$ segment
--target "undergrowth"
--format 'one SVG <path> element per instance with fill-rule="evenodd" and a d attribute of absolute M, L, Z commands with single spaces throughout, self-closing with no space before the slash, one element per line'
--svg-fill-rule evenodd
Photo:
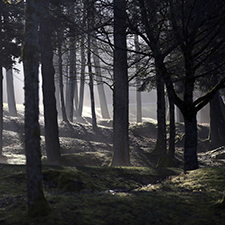
<path fill-rule="evenodd" d="M 220 202 L 223 195 L 225 184 L 224 176 L 225 172 L 225 168 L 208 168 L 200 169 L 184 174 L 180 169 L 170 168 L 151 168 L 145 167 L 141 168 L 79 167 L 44 166 L 43 171 L 43 180 L 44 192 L 51 208 L 51 212 L 47 216 L 35 218 L 31 218 L 27 216 L 26 207 L 26 181 L 25 166 L 7 165 L 0 165 L 0 224 L 54 224 L 101 225 L 127 224 L 132 225 L 143 224 L 185 224 L 189 225 L 204 224 L 225 224 L 225 212 L 224 207 Z"/>

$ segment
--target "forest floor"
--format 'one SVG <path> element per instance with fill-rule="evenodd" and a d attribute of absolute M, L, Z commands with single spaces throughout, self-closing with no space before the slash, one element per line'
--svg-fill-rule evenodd
<path fill-rule="evenodd" d="M 3 157 L 0 161 L 0 224 L 100 224 L 110 225 L 125 224 L 133 225 L 140 224 L 225 224 L 225 211 L 218 202 L 222 198 L 225 185 L 225 148 L 211 150 L 207 139 L 209 130 L 208 124 L 198 124 L 198 157 L 200 169 L 183 174 L 183 151 L 184 125 L 180 123 L 176 125 L 176 148 L 175 152 L 178 168 L 156 168 L 158 157 L 153 151 L 156 142 L 157 124 L 149 118 L 145 118 L 144 122 L 139 124 L 131 123 L 129 131 L 130 139 L 130 152 L 132 167 L 124 168 L 115 168 L 109 167 L 112 157 L 112 122 L 108 120 L 98 120 L 98 131 L 93 131 L 89 118 L 82 118 L 69 125 L 63 121 L 59 122 L 59 132 L 62 158 L 59 165 L 47 165 L 46 154 L 44 142 L 44 124 L 43 117 L 40 117 L 41 133 L 41 145 L 43 160 L 43 175 L 45 195 L 52 209 L 50 214 L 44 217 L 32 218 L 26 217 L 26 188 L 24 138 L 24 125 L 23 112 L 19 111 L 19 117 L 10 117 L 5 110 L 3 137 Z"/>

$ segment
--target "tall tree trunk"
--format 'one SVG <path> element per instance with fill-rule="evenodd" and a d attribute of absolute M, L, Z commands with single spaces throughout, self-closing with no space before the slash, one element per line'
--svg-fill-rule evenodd
<path fill-rule="evenodd" d="M 213 149 L 221 146 L 221 142 L 219 134 L 218 125 L 218 121 L 217 114 L 218 106 L 215 99 L 212 99 L 210 102 L 210 128 L 209 133 L 210 145 L 210 149 Z"/>
<path fill-rule="evenodd" d="M 9 112 L 10 116 L 17 116 L 17 112 L 15 98 L 14 91 L 13 76 L 13 72 L 12 68 L 11 68 L 6 71 L 6 79 L 7 89 L 8 105 Z"/>
<path fill-rule="evenodd" d="M 72 37 L 70 39 L 71 46 L 70 44 L 70 64 L 69 69 L 68 86 L 67 104 L 68 105 L 67 108 L 68 117 L 70 121 L 73 121 L 74 103 L 74 98 L 75 90 L 77 94 L 77 86 L 75 86 L 76 78 L 76 48 L 75 39 L 76 38 Z M 77 104 L 77 99 L 76 102 Z"/>
<path fill-rule="evenodd" d="M 78 116 L 81 117 L 82 115 L 83 108 L 84 94 L 85 75 L 85 67 L 86 62 L 85 55 L 84 43 L 84 39 L 85 37 L 83 33 L 81 36 L 81 67 L 80 84 L 79 100 L 78 109 Z"/>
<path fill-rule="evenodd" d="M 58 62 L 59 62 L 57 54 L 54 54 L 53 58 L 55 73 L 55 89 L 56 89 L 55 93 L 56 101 L 56 105 L 58 116 L 58 118 L 62 118 L 62 112 L 60 104 L 60 95 L 59 80 L 59 67 Z"/>
<path fill-rule="evenodd" d="M 2 153 L 3 139 L 2 137 L 3 133 L 3 56 L 2 51 L 3 43 L 2 45 L 3 40 L 2 33 L 2 7 L 3 1 L 0 1 L 0 157 L 2 157 Z"/>
<path fill-rule="evenodd" d="M 89 36 L 88 39 L 88 57 L 87 55 L 88 60 L 88 64 L 89 80 L 89 84 L 90 94 L 91 104 L 92 120 L 92 124 L 93 130 L 96 130 L 97 126 L 96 116 L 95 109 L 94 95 L 93 82 L 93 77 L 91 61 L 90 40 L 90 35 L 87 36 Z"/>
<path fill-rule="evenodd" d="M 129 141 L 128 131 L 129 117 L 129 112 L 128 114 L 129 106 L 128 102 L 129 97 L 128 90 L 128 82 L 127 59 L 126 36 L 126 7 L 126 0 L 114 0 L 114 54 L 114 83 L 115 81 L 113 96 L 113 153 L 112 166 L 130 166 Z"/>
<path fill-rule="evenodd" d="M 157 136 L 157 141 L 155 149 L 155 151 L 159 153 L 160 157 L 161 158 L 165 158 L 167 153 L 166 142 L 166 118 L 165 99 L 165 94 L 163 77 L 161 76 L 160 72 L 157 71 L 156 80 L 157 78 L 157 119 L 158 123 Z"/>
<path fill-rule="evenodd" d="M 48 214 L 49 210 L 49 206 L 44 196 L 42 182 L 42 169 L 41 160 L 40 137 L 40 129 L 38 120 L 39 118 L 39 107 L 38 84 L 39 51 L 38 28 L 40 11 L 39 10 L 39 4 L 37 0 L 30 0 L 26 2 L 26 18 L 25 33 L 23 53 L 23 59 L 25 79 L 25 140 L 26 162 L 26 167 L 28 207 L 28 216 L 37 216 L 44 215 Z"/>
<path fill-rule="evenodd" d="M 176 84 L 175 85 L 175 89 L 178 96 L 182 99 L 183 99 L 183 97 L 184 87 L 182 83 L 178 83 Z M 177 122 L 184 122 L 184 119 L 182 113 L 179 108 L 176 108 L 176 116 Z"/>
<path fill-rule="evenodd" d="M 174 104 L 171 98 L 169 96 L 169 110 L 170 114 L 169 112 L 170 118 L 170 131 L 169 146 L 168 155 L 170 158 L 174 158 L 175 150 L 175 112 L 174 114 L 175 110 Z"/>
<path fill-rule="evenodd" d="M 221 109 L 220 97 L 219 93 L 216 93 L 216 94 L 212 100 L 210 102 L 210 138 L 210 149 L 214 149 L 219 147 L 225 144 L 224 139 L 225 133 L 224 131 L 225 123 L 222 110 Z"/>
<path fill-rule="evenodd" d="M 53 51 L 51 39 L 51 32 L 50 28 L 51 26 L 49 14 L 48 10 L 49 6 L 49 0 L 41 0 L 42 11 L 40 27 L 40 42 L 41 50 L 42 78 L 43 86 L 42 84 L 43 98 L 44 111 L 45 127 L 45 143 L 48 161 L 51 163 L 57 164 L 61 158 L 60 149 L 58 130 L 58 125 L 56 104 L 55 93 L 54 77 L 55 71 L 53 65 Z"/>
<path fill-rule="evenodd" d="M 62 117 L 63 121 L 68 122 L 66 111 L 64 97 L 64 93 L 63 80 L 63 76 L 62 59 L 62 40 L 61 42 L 62 38 L 59 30 L 58 35 L 58 57 L 59 63 L 58 61 L 59 67 L 59 81 L 60 95 L 61 107 L 62 113 Z"/>
<path fill-rule="evenodd" d="M 198 167 L 197 150 L 197 112 L 195 108 L 196 107 L 192 107 L 193 103 L 194 80 L 193 61 L 192 52 L 192 48 L 186 46 L 184 47 L 183 48 L 183 52 L 185 63 L 185 69 L 186 77 L 192 81 L 186 80 L 185 79 L 184 88 L 184 101 L 187 106 L 189 106 L 187 109 L 182 111 L 183 116 L 184 118 L 185 127 L 184 160 L 184 171 L 197 169 Z"/>
<path fill-rule="evenodd" d="M 136 109 L 137 107 L 136 119 L 137 123 L 141 123 L 142 121 L 142 105 L 141 96 L 141 92 L 139 91 L 138 90 L 141 84 L 140 83 L 140 79 L 139 74 L 137 74 L 136 81 Z M 138 35 L 135 35 L 134 38 L 135 49 L 138 53 L 140 50 L 139 42 L 138 39 Z M 140 58 L 138 54 L 137 53 L 136 60 L 136 73 L 138 73 L 140 69 L 140 67 L 139 58 Z"/>
<path fill-rule="evenodd" d="M 97 87 L 99 96 L 100 106 L 101 110 L 102 118 L 106 119 L 110 119 L 107 103 L 106 96 L 105 97 L 105 92 L 103 84 L 102 76 L 101 72 L 100 61 L 98 55 L 99 55 L 98 50 L 98 46 L 96 38 L 94 38 L 92 39 L 93 45 L 93 53 L 94 51 L 93 58 L 95 67 L 95 71 L 97 78 Z"/>
<path fill-rule="evenodd" d="M 89 81 L 89 86 L 90 92 L 91 106 L 92 120 L 92 124 L 93 130 L 96 130 L 97 126 L 96 116 L 95 109 L 94 93 L 93 82 L 92 64 L 91 63 L 91 33 L 90 33 L 93 28 L 93 21 L 92 21 L 94 17 L 93 12 L 93 8 L 92 1 L 90 0 L 88 0 L 87 19 L 88 17 L 88 46 L 87 57 L 88 63 Z"/>

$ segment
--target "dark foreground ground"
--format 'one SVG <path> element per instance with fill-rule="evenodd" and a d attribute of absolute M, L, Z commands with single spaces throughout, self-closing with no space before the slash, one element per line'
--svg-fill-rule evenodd
<path fill-rule="evenodd" d="M 26 217 L 26 185 L 25 162 L 23 139 L 23 117 L 14 118 L 4 115 L 4 144 L 3 153 L 7 158 L 1 159 L 0 170 L 0 224 L 67 224 L 108 225 L 127 224 L 132 225 L 141 224 L 205 224 L 225 224 L 225 209 L 219 204 L 223 195 L 225 184 L 224 149 L 208 150 L 208 125 L 199 125 L 199 144 L 198 155 L 200 163 L 200 169 L 184 174 L 182 170 L 183 138 L 183 124 L 177 124 L 177 135 L 176 156 L 181 168 L 156 168 L 158 156 L 152 153 L 156 140 L 157 126 L 151 121 L 136 125 L 131 123 L 130 131 L 131 160 L 133 167 L 125 168 L 113 168 L 109 167 L 112 155 L 112 129 L 109 121 L 100 121 L 98 132 L 93 132 L 87 118 L 70 126 L 60 121 L 60 138 L 62 157 L 61 164 L 56 166 L 43 165 L 43 182 L 45 194 L 51 208 L 50 214 L 44 217 L 30 218 Z M 43 135 L 42 138 L 42 148 L 43 162 L 46 162 Z"/>

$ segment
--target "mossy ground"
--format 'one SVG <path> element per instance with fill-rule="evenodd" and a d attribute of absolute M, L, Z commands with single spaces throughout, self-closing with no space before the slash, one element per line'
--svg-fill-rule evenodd
<path fill-rule="evenodd" d="M 44 166 L 43 171 L 43 182 L 45 195 L 52 211 L 46 216 L 35 218 L 27 217 L 26 206 L 26 183 L 25 166 L 7 165 L 0 165 L 0 224 L 53 224 L 102 225 L 127 224 L 131 225 L 142 224 L 186 224 L 190 225 L 203 224 L 225 224 L 225 208 L 218 203 L 222 199 L 225 185 L 225 168 L 210 168 L 200 169 L 184 174 L 180 169 L 170 168 L 150 168 L 146 167 L 140 168 L 81 167 L 76 167 Z"/>
<path fill-rule="evenodd" d="M 22 224 L 67 225 L 99 225 L 103 224 L 108 225 L 137 225 L 166 224 L 183 225 L 209 224 L 218 225 L 225 224 L 225 204 L 221 202 L 224 196 L 225 178 L 225 161 L 217 156 L 211 157 L 215 152 L 208 152 L 208 126 L 198 126 L 199 136 L 199 143 L 198 156 L 200 167 L 206 167 L 184 174 L 182 172 L 184 129 L 183 123 L 177 124 L 176 149 L 175 154 L 182 168 L 155 168 L 158 161 L 158 156 L 152 152 L 155 146 L 157 133 L 157 125 L 151 121 L 130 126 L 130 136 L 131 162 L 134 167 L 124 168 L 116 168 L 108 167 L 111 161 L 112 153 L 112 128 L 99 126 L 98 132 L 94 132 L 88 124 L 73 123 L 71 128 L 65 123 L 59 123 L 59 129 L 62 158 L 58 167 L 43 165 L 43 185 L 45 195 L 51 209 L 50 213 L 46 216 L 32 218 L 27 216 L 26 195 L 26 183 L 24 148 L 23 144 L 24 135 L 23 113 L 20 109 L 18 118 L 4 115 L 3 153 L 7 158 L 1 161 L 11 163 L 24 164 L 20 165 L 0 164 L 0 224 L 18 225 Z M 41 142 L 43 156 L 46 156 L 43 132 Z M 42 116 L 40 121 L 42 133 L 44 121 Z M 47 163 L 45 158 L 42 163 Z"/>

